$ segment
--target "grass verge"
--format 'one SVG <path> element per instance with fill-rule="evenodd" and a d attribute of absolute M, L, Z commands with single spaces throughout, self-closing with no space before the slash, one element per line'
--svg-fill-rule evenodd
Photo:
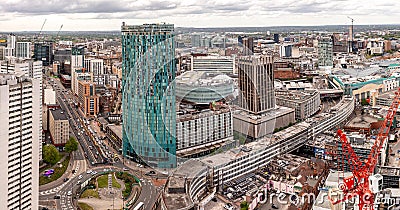
<path fill-rule="evenodd" d="M 65 172 L 68 167 L 69 162 L 70 158 L 68 155 L 62 163 L 62 167 L 58 167 L 58 165 L 57 164 L 50 167 L 43 168 L 41 172 L 40 171 L 39 185 L 43 185 L 54 181 L 61 177 Z M 44 171 L 51 168 L 55 169 L 54 170 L 54 174 L 51 175 L 51 177 L 47 177 L 43 176 L 43 171 Z"/>
<path fill-rule="evenodd" d="M 107 188 L 108 186 L 108 174 L 104 175 L 103 175 L 99 177 L 98 177 L 97 181 L 98 185 L 98 188 Z M 116 180 L 114 174 L 112 177 L 112 187 L 119 189 L 121 188 L 121 186 Z"/>
<path fill-rule="evenodd" d="M 101 199 L 100 198 L 99 194 L 96 189 L 88 189 L 86 190 L 81 194 L 80 198 L 86 198 L 93 197 Z"/>
<path fill-rule="evenodd" d="M 78 207 L 82 210 L 94 210 L 91 206 L 85 203 L 79 202 L 78 203 Z"/>

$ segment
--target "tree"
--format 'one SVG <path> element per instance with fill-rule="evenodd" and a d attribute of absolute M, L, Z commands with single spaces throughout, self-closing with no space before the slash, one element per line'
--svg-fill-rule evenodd
<path fill-rule="evenodd" d="M 75 139 L 74 137 L 70 137 L 68 141 L 66 142 L 65 147 L 65 151 L 69 153 L 73 153 L 71 152 L 78 150 L 78 143 Z"/>
<path fill-rule="evenodd" d="M 241 201 L 240 208 L 242 210 L 248 210 L 249 205 L 247 201 L 243 201 L 242 203 Z"/>
<path fill-rule="evenodd" d="M 369 105 L 368 101 L 366 99 L 362 99 L 361 101 L 361 105 L 364 106 L 365 106 Z"/>
<path fill-rule="evenodd" d="M 43 148 L 43 158 L 44 162 L 48 163 L 53 165 L 59 161 L 60 157 L 59 151 L 58 151 L 54 145 L 45 145 Z"/>

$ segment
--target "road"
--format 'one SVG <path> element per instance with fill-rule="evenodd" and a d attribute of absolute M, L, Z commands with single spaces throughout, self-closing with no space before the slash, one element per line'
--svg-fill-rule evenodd
<path fill-rule="evenodd" d="M 40 188 L 40 201 L 54 200 L 54 195 L 59 195 L 61 199 L 57 199 L 56 205 L 56 209 L 74 209 L 74 197 L 79 197 L 76 193 L 80 186 L 77 185 L 79 175 L 82 175 L 81 182 L 88 179 L 94 175 L 85 172 L 90 169 L 100 173 L 105 169 L 117 171 L 129 170 L 130 173 L 138 177 L 141 181 L 141 193 L 136 203 L 143 202 L 146 209 L 150 209 L 155 202 L 161 189 L 154 186 L 152 182 L 152 177 L 144 175 L 153 169 L 149 168 L 144 168 L 136 163 L 130 161 L 126 161 L 122 156 L 118 154 L 118 148 L 113 148 L 107 138 L 103 139 L 106 135 L 100 131 L 96 124 L 91 120 L 84 117 L 82 113 L 75 105 L 77 99 L 72 94 L 70 90 L 66 90 L 58 79 L 56 79 L 44 76 L 44 84 L 51 85 L 56 92 L 56 99 L 62 110 L 68 114 L 70 125 L 70 135 L 75 137 L 78 141 L 80 146 L 78 151 L 74 152 L 72 162 L 71 160 L 72 167 L 68 169 L 63 177 L 68 177 L 69 181 L 63 182 L 62 178 L 53 182 L 49 185 Z M 117 154 L 119 158 L 114 161 L 114 154 Z M 71 191 L 71 196 L 66 195 Z M 75 169 L 75 173 L 71 172 Z"/>

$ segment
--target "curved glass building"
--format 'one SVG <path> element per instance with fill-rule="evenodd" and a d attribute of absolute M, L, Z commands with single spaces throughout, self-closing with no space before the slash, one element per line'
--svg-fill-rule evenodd
<path fill-rule="evenodd" d="M 123 155 L 138 162 L 141 162 L 153 167 L 166 168 L 171 168 L 176 167 L 176 119 L 174 86 L 175 70 L 174 40 L 173 36 L 174 24 L 160 24 L 126 25 L 124 22 L 121 28 L 122 36 L 122 92 L 123 98 L 122 102 L 123 116 Z"/>
<path fill-rule="evenodd" d="M 189 71 L 184 73 L 176 78 L 176 95 L 179 99 L 183 99 L 194 103 L 201 104 L 208 104 L 212 102 L 218 101 L 229 96 L 233 94 L 234 86 L 233 79 L 226 75 L 218 73 L 211 73 L 200 71 Z"/>

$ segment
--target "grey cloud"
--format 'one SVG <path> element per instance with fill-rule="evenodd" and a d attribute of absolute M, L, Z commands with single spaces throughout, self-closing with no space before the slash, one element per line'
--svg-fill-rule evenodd
<path fill-rule="evenodd" d="M 393 13 L 400 3 L 388 0 L 382 0 L 367 4 L 362 0 L 279 0 L 281 1 L 272 0 L 199 0 L 189 3 L 182 0 L 127 0 L 123 1 L 117 0 L 100 0 L 96 1 L 82 0 L 22 0 L 13 3 L 5 2 L 0 5 L 0 11 L 4 14 L 11 13 L 20 16 L 59 14 L 90 14 L 90 17 L 94 19 L 131 19 L 160 18 L 170 16 L 201 15 L 238 16 L 242 14 L 252 15 L 256 11 L 262 14 L 313 14 L 342 15 L 347 14 L 362 15 L 370 12 L 377 13 L 382 12 L 384 15 L 389 10 Z M 78 18 L 72 16 L 70 18 Z"/>

